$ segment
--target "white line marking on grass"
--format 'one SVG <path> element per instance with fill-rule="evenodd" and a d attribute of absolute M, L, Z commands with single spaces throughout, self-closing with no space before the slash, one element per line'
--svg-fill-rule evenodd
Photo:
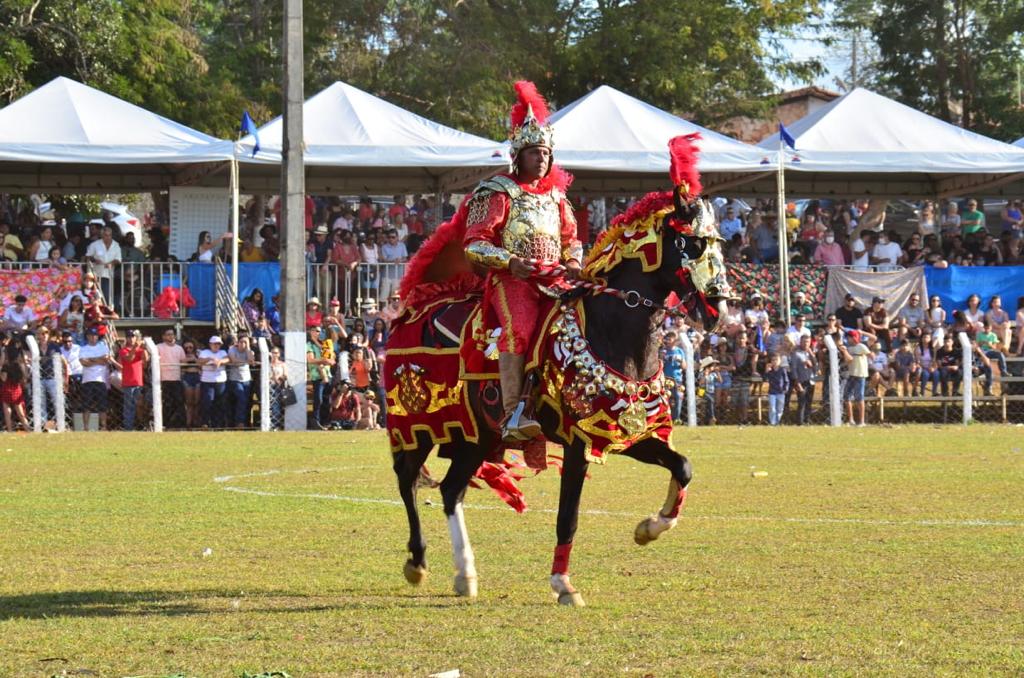
<path fill-rule="evenodd" d="M 978 519 L 940 519 L 900 520 L 820 517 L 814 518 L 764 516 L 719 516 L 684 514 L 679 515 L 681 519 L 732 522 L 773 522 L 807 524 L 842 524 L 876 526 L 955 527 L 1001 527 L 1024 528 L 1024 522 L 1016 521 L 997 521 Z M 341 501 L 352 503 L 377 504 L 404 506 L 401 500 L 370 497 L 357 497 L 333 494 L 309 493 L 293 493 L 273 492 L 225 485 L 222 490 L 230 492 L 265 497 L 271 497 Z M 595 509 L 581 509 L 579 514 L 588 515 L 635 518 L 640 512 L 626 512 Z M 488 505 L 465 504 L 465 509 L 476 510 L 512 511 L 511 507 Z M 557 509 L 541 508 L 529 508 L 528 512 L 550 514 L 557 514 Z M 267 473 L 258 475 L 271 475 Z"/>

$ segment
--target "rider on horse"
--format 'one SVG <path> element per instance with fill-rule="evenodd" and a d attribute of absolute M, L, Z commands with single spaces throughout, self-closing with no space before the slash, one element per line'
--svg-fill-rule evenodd
<path fill-rule="evenodd" d="M 547 124 L 548 110 L 545 102 L 531 82 L 522 81 L 515 84 L 518 100 L 511 110 L 511 143 L 512 171 L 483 181 L 475 190 L 469 202 L 465 241 L 467 258 L 474 264 L 488 270 L 484 303 L 498 320 L 501 330 L 498 339 L 500 380 L 504 413 L 502 436 L 506 442 L 529 440 L 541 434 L 540 424 L 528 415 L 523 394 L 525 355 L 536 333 L 540 295 L 535 279 L 542 265 L 563 264 L 569 277 L 577 277 L 581 265 L 582 249 L 576 237 L 576 223 L 565 192 L 572 177 L 552 164 L 553 128 Z"/>

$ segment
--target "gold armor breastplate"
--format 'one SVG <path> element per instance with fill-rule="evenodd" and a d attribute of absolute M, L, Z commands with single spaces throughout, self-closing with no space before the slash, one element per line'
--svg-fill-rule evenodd
<path fill-rule="evenodd" d="M 498 176 L 490 180 L 497 183 L 509 197 L 511 202 L 508 219 L 502 231 L 502 246 L 513 254 L 523 258 L 557 263 L 561 258 L 561 232 L 560 193 L 556 190 L 543 194 L 528 193 L 512 180 Z"/>

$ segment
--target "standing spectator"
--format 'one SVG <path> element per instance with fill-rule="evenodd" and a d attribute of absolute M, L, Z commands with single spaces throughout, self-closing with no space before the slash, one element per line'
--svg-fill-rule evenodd
<path fill-rule="evenodd" d="M 876 233 L 867 228 L 861 228 L 859 237 L 854 240 L 851 244 L 852 265 L 855 270 L 863 271 L 868 270 L 870 263 L 870 258 L 875 242 Z"/>
<path fill-rule="evenodd" d="M 28 260 L 34 262 L 48 262 L 50 250 L 55 249 L 55 244 L 53 240 L 53 230 L 52 226 L 47 225 L 43 226 L 38 239 L 30 246 L 28 254 Z"/>
<path fill-rule="evenodd" d="M 220 428 L 224 426 L 224 398 L 227 380 L 225 366 L 229 360 L 226 352 L 222 350 L 223 342 L 219 336 L 215 335 L 208 340 L 209 348 L 201 350 L 198 354 L 197 361 L 201 368 L 200 382 L 201 414 L 202 428 L 207 429 L 211 427 Z"/>
<path fill-rule="evenodd" d="M 251 374 L 251 366 L 255 364 L 255 356 L 250 346 L 249 336 L 245 332 L 240 332 L 235 343 L 228 349 L 227 378 L 227 388 L 230 411 L 232 413 L 231 422 L 235 428 L 244 428 L 249 425 L 251 388 L 252 383 Z"/>
<path fill-rule="evenodd" d="M 778 354 L 772 354 L 769 359 L 766 373 L 764 378 L 768 385 L 769 424 L 776 427 L 780 422 L 782 417 L 786 394 L 789 390 L 790 384 L 788 372 L 782 367 L 780 358 Z"/>
<path fill-rule="evenodd" d="M 961 225 L 961 217 L 959 213 L 959 206 L 955 201 L 949 201 L 946 206 L 946 210 L 941 221 L 941 233 L 944 240 L 955 234 L 959 236 Z"/>
<path fill-rule="evenodd" d="M 866 381 L 869 373 L 869 360 L 871 356 L 871 352 L 867 346 L 861 342 L 861 332 L 852 329 L 849 333 L 850 347 L 845 346 L 842 342 L 838 346 L 844 360 L 848 365 L 849 374 L 844 388 L 843 397 L 846 406 L 848 423 L 852 425 L 865 426 L 865 407 L 864 402 Z M 857 402 L 857 413 L 859 418 L 855 423 L 853 402 Z"/>
<path fill-rule="evenodd" d="M 791 372 L 793 379 L 793 387 L 797 395 L 797 421 L 798 425 L 804 425 L 808 422 L 812 407 L 814 387 L 814 378 L 818 370 L 818 362 L 815 354 L 811 347 L 811 338 L 810 334 L 800 335 L 799 344 L 790 359 Z"/>
<path fill-rule="evenodd" d="M 767 220 L 763 220 L 750 232 L 750 237 L 757 249 L 760 259 L 760 263 L 769 263 L 778 259 L 778 244 L 777 235 L 772 225 Z"/>
<path fill-rule="evenodd" d="M 742 426 L 747 425 L 751 385 L 754 376 L 757 372 L 757 364 L 759 357 L 758 350 L 750 345 L 749 336 L 745 330 L 736 335 L 736 344 L 733 354 L 733 360 L 732 403 L 737 412 L 737 423 Z"/>
<path fill-rule="evenodd" d="M 980 240 L 979 236 L 986 233 L 986 222 L 984 213 L 977 209 L 978 205 L 977 201 L 972 198 L 967 201 L 967 210 L 962 214 L 960 222 L 961 231 L 965 244 L 969 245 L 976 243 Z"/>
<path fill-rule="evenodd" d="M 709 355 L 700 360 L 700 374 L 699 379 L 703 386 L 704 390 L 703 398 L 705 405 L 705 424 L 714 426 L 717 422 L 715 406 L 716 402 L 716 395 L 720 379 L 718 372 L 718 361 Z"/>
<path fill-rule="evenodd" d="M 382 298 L 386 298 L 398 285 L 404 270 L 403 264 L 409 259 L 405 244 L 399 240 L 397 231 L 392 229 L 386 232 L 386 241 L 380 248 L 380 261 L 385 264 L 385 268 L 380 293 Z"/>
<path fill-rule="evenodd" d="M 855 297 L 848 292 L 845 296 L 843 305 L 834 311 L 834 314 L 843 328 L 851 330 L 859 330 L 863 328 L 864 317 L 864 313 L 857 307 Z"/>
<path fill-rule="evenodd" d="M 112 303 L 113 283 L 113 268 L 120 263 L 122 258 L 120 245 L 113 240 L 113 229 L 109 226 L 103 226 L 101 233 L 101 238 L 91 243 L 86 252 L 86 259 L 95 266 L 98 274 L 100 286 L 104 299 Z"/>
<path fill-rule="evenodd" d="M 926 332 L 921 337 L 920 343 L 915 350 L 915 362 L 919 366 L 920 380 L 920 396 L 925 396 L 926 386 L 931 382 L 933 398 L 939 394 L 940 380 L 940 370 L 934 348 L 931 334 Z"/>
<path fill-rule="evenodd" d="M 725 216 L 721 221 L 719 225 L 719 231 L 722 237 L 725 241 L 729 241 L 736 235 L 740 235 L 742 239 L 746 237 L 746 233 L 743 222 L 737 214 L 734 207 L 728 206 L 725 211 Z"/>
<path fill-rule="evenodd" d="M 261 240 L 260 250 L 264 261 L 271 262 L 279 261 L 280 251 L 280 242 L 277 235 L 277 229 L 271 224 L 266 224 L 260 229 L 259 233 Z"/>
<path fill-rule="evenodd" d="M 62 332 L 60 351 L 67 368 L 64 375 L 64 382 L 67 406 L 67 412 L 72 413 L 81 411 L 81 388 L 83 369 L 80 359 L 80 346 L 69 332 Z"/>
<path fill-rule="evenodd" d="M 905 247 L 900 263 L 906 267 L 910 267 L 924 265 L 927 252 L 922 242 L 922 235 L 915 233 L 910 236 Z"/>
<path fill-rule="evenodd" d="M 917 232 L 922 238 L 936 234 L 940 231 L 937 226 L 934 204 L 930 201 L 925 201 L 921 209 L 917 228 Z"/>
<path fill-rule="evenodd" d="M 26 414 L 24 391 L 24 373 L 22 365 L 16 361 L 10 361 L 0 366 L 0 407 L 2 407 L 6 430 L 10 433 L 14 433 L 14 417 L 18 418 L 23 430 L 28 431 L 30 427 Z"/>
<path fill-rule="evenodd" d="M 1006 205 L 1001 212 L 1001 224 L 1003 233 L 1009 233 L 1014 239 L 1019 239 L 1024 228 L 1024 212 L 1022 212 L 1022 201 L 1018 199 L 1014 200 L 1008 200 Z"/>
<path fill-rule="evenodd" d="M 195 342 L 186 339 L 182 346 L 184 357 L 181 361 L 181 368 L 182 386 L 184 393 L 185 426 L 190 429 L 198 427 L 201 423 L 200 407 L 201 393 L 201 367 L 199 363 Z"/>
<path fill-rule="evenodd" d="M 670 410 L 673 423 L 677 425 L 682 425 L 682 390 L 684 374 L 685 355 L 682 349 L 678 344 L 678 336 L 675 332 L 670 330 L 663 335 L 661 355 L 664 375 L 668 382 Z"/>
<path fill-rule="evenodd" d="M 812 259 L 813 263 L 829 266 L 840 266 L 845 265 L 846 261 L 842 246 L 836 242 L 835 232 L 831 230 L 826 230 L 824 236 L 824 240 L 817 247 L 814 252 Z"/>
<path fill-rule="evenodd" d="M 106 430 L 107 421 L 109 378 L 109 369 L 113 361 L 106 343 L 99 341 L 99 331 L 95 328 L 88 328 L 86 332 L 87 343 L 80 349 L 79 358 L 82 369 L 82 386 L 81 390 L 83 421 L 84 430 L 89 431 L 90 413 L 98 414 L 99 430 Z"/>
<path fill-rule="evenodd" d="M 794 315 L 793 324 L 786 330 L 786 335 L 790 345 L 794 348 L 798 347 L 803 337 L 811 338 L 811 330 L 806 326 L 805 317 L 801 314 Z"/>
<path fill-rule="evenodd" d="M 890 322 L 888 312 L 885 307 L 885 299 L 876 295 L 872 300 L 872 305 L 863 318 L 863 328 L 877 337 L 882 350 L 887 352 L 891 351 L 892 344 L 889 326 Z"/>
<path fill-rule="evenodd" d="M 175 330 L 168 328 L 163 331 L 163 341 L 157 345 L 157 352 L 159 360 L 163 420 L 166 427 L 174 429 L 183 427 L 185 423 L 184 409 L 185 395 L 182 379 L 182 366 L 186 359 L 186 354 L 183 348 L 176 342 Z"/>
<path fill-rule="evenodd" d="M 869 264 L 876 266 L 876 270 L 882 272 L 894 270 L 899 264 L 903 257 L 903 253 L 899 244 L 892 240 L 891 233 L 884 231 L 877 233 L 877 241 L 873 248 L 869 257 Z"/>
<path fill-rule="evenodd" d="M 275 346 L 271 348 L 270 361 L 271 423 L 271 430 L 279 430 L 283 427 L 284 419 L 284 390 L 288 387 L 287 374 L 287 366 L 281 355 L 281 349 Z"/>
<path fill-rule="evenodd" d="M 5 331 L 18 332 L 33 331 L 39 322 L 32 308 L 27 306 L 27 299 L 23 294 L 18 294 L 14 300 L 14 305 L 6 308 L 3 314 L 3 321 L 1 329 Z"/>
<path fill-rule="evenodd" d="M 306 357 L 308 368 L 308 381 L 312 389 L 313 400 L 312 409 L 309 425 L 309 429 L 326 429 L 326 422 L 323 413 L 329 380 L 324 380 L 323 367 L 330 367 L 334 361 L 323 357 L 319 336 L 320 332 L 320 327 L 310 327 L 307 334 Z"/>
<path fill-rule="evenodd" d="M 126 431 L 135 431 L 135 420 L 140 398 L 144 385 L 144 366 L 149 360 L 148 353 L 142 343 L 142 336 L 140 331 L 136 329 L 128 332 L 127 343 L 117 354 L 117 360 L 122 370 L 122 428 Z"/>
<path fill-rule="evenodd" d="M 18 261 L 20 257 L 24 254 L 24 248 L 23 244 L 18 236 L 11 233 L 11 226 L 6 220 L 0 220 L 0 257 L 9 261 Z"/>
<path fill-rule="evenodd" d="M 56 410 L 57 388 L 56 377 L 54 367 L 54 358 L 58 358 L 62 363 L 62 374 L 67 374 L 68 366 L 61 355 L 61 348 L 55 343 L 50 341 L 50 330 L 45 327 L 40 327 L 36 332 L 37 341 L 40 360 L 40 376 L 43 388 L 41 400 L 43 419 L 48 421 L 54 418 Z"/>
<path fill-rule="evenodd" d="M 375 298 L 377 289 L 379 285 L 378 274 L 378 266 L 380 258 L 380 253 L 376 233 L 371 232 L 366 235 L 365 240 L 359 247 L 360 251 L 360 285 L 361 295 L 365 298 Z"/>

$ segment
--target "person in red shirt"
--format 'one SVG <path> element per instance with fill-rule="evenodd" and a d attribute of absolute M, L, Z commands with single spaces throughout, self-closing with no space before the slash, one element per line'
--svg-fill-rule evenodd
<path fill-rule="evenodd" d="M 354 429 L 361 416 L 359 399 L 352 389 L 349 381 L 343 380 L 337 386 L 332 400 L 331 417 L 332 428 L 340 428 L 344 430 L 350 430 Z"/>
<path fill-rule="evenodd" d="M 122 385 L 123 407 L 122 428 L 126 431 L 134 430 L 138 402 L 144 386 L 143 367 L 149 360 L 149 355 L 142 343 L 142 336 L 140 330 L 131 330 L 128 335 L 127 344 L 118 351 L 117 359 L 122 371 Z"/>

